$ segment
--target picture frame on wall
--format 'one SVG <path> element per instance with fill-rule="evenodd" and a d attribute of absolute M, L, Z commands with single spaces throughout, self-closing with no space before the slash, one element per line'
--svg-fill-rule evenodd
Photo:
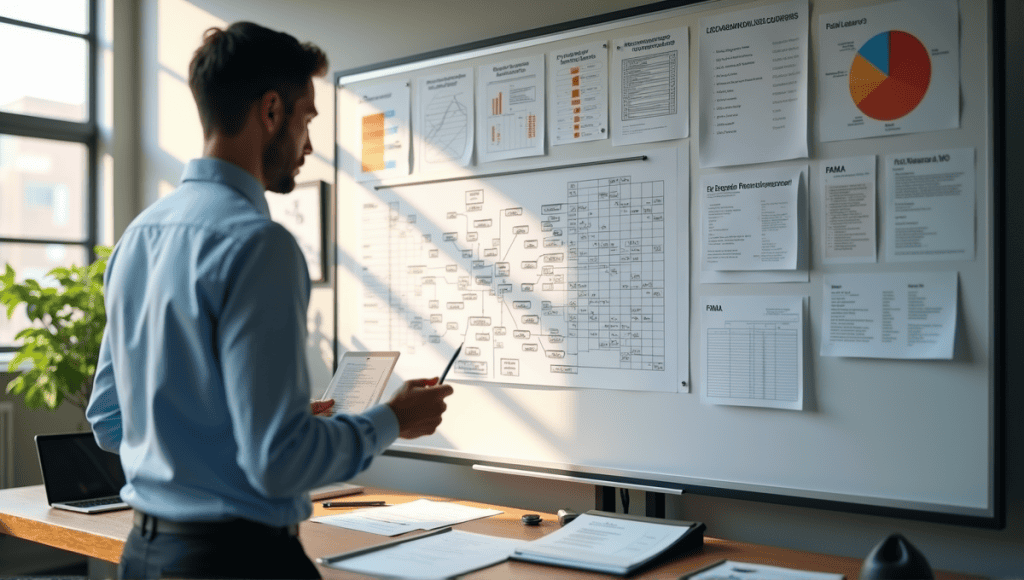
<path fill-rule="evenodd" d="M 326 252 L 326 209 L 328 198 L 329 184 L 321 179 L 297 184 L 292 192 L 285 194 L 265 192 L 272 220 L 281 224 L 295 237 L 306 260 L 311 282 L 320 283 L 327 281 Z"/>

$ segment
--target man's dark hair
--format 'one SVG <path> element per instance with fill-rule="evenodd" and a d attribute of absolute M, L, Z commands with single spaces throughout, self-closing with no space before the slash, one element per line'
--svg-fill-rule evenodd
<path fill-rule="evenodd" d="M 310 78 L 326 74 L 328 65 L 325 53 L 311 42 L 300 43 L 292 36 L 286 33 L 274 31 L 250 22 L 236 22 L 226 29 L 210 28 L 205 32 L 202 44 L 195 52 L 189 66 L 189 84 L 197 105 L 205 137 L 218 130 L 231 136 L 239 132 L 252 105 L 260 100 L 269 90 L 275 90 L 281 95 L 286 115 L 290 115 L 295 102 L 304 91 Z"/>

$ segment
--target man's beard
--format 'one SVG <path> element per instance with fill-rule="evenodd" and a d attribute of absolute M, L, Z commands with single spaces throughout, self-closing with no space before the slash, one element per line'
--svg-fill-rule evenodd
<path fill-rule="evenodd" d="M 262 162 L 263 174 L 268 190 L 279 193 L 288 193 L 292 191 L 296 184 L 291 172 L 292 164 L 291 160 L 285 158 L 284 147 L 286 139 L 288 123 L 290 114 L 284 120 L 279 131 L 263 151 Z"/>

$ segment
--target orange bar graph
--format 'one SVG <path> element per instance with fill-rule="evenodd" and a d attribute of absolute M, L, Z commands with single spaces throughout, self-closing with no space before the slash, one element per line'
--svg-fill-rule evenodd
<path fill-rule="evenodd" d="M 362 152 L 361 163 L 363 172 L 371 172 L 385 169 L 385 162 L 384 157 L 385 149 L 384 145 L 385 121 L 385 113 L 378 113 L 362 117 Z"/>

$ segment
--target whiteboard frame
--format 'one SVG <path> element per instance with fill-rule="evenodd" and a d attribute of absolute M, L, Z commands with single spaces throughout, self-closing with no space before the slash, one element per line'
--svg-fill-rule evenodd
<path fill-rule="evenodd" d="M 990 440 L 989 506 L 981 510 L 945 505 L 844 494 L 713 479 L 686 478 L 670 474 L 620 470 L 567 463 L 530 461 L 397 443 L 383 453 L 388 456 L 467 466 L 486 465 L 500 469 L 537 471 L 546 476 L 602 481 L 609 486 L 637 487 L 652 486 L 711 496 L 766 502 L 776 504 L 995 529 L 1006 526 L 1006 425 L 1005 408 L 1007 381 L 1007 326 L 1002 313 L 1007 311 L 1006 269 L 1009 265 L 1006 216 L 1005 77 L 1004 55 L 1007 48 L 1004 28 L 1005 0 L 989 0 L 988 30 L 991 40 L 987 77 L 991 84 L 990 130 L 993 140 L 987 144 L 991 167 L 991 237 L 978 239 L 978 244 L 990 244 L 990 300 L 991 356 L 988 362 L 990 383 Z M 339 113 L 338 88 L 344 85 L 405 73 L 410 74 L 421 69 L 553 42 L 705 10 L 714 1 L 669 0 L 609 13 L 341 71 L 334 72 L 335 195 L 339 195 L 338 176 L 341 171 L 338 137 Z M 338 276 L 335 276 L 335 360 L 338 354 Z M 696 135 L 691 132 L 690 139 L 696 148 Z M 964 40 L 961 8 L 961 46 Z M 690 301 L 699 300 L 699 295 L 691 294 Z M 979 212 L 978 221 L 988 217 Z M 335 248 L 339 247 L 336 229 Z"/>

